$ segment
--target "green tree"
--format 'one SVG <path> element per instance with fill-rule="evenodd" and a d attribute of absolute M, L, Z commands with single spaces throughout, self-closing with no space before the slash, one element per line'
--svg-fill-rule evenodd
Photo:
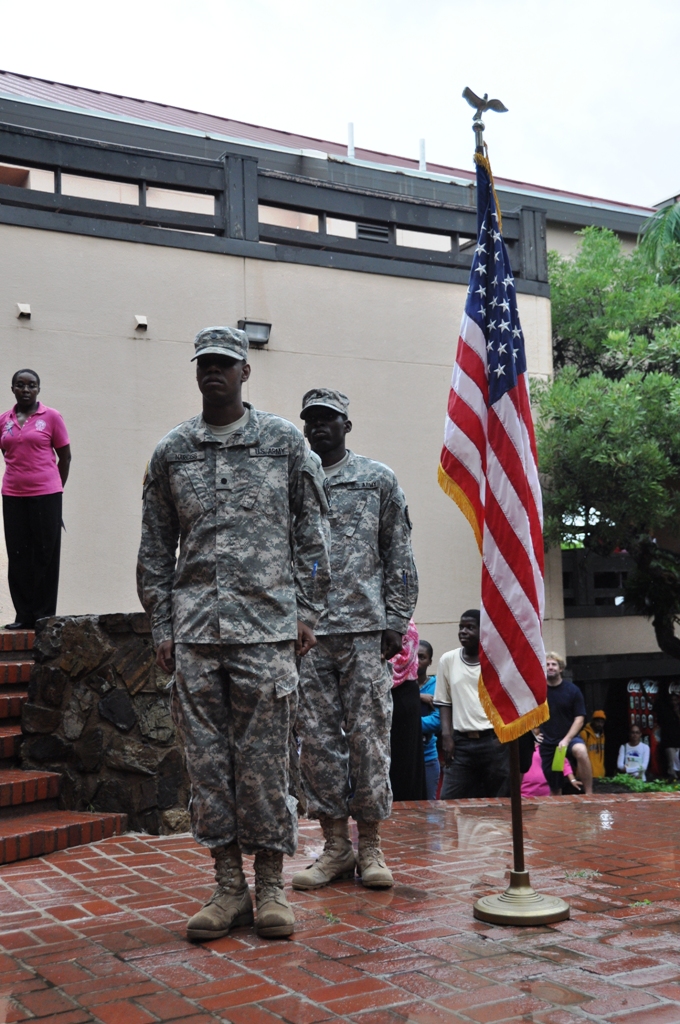
<path fill-rule="evenodd" d="M 633 370 L 663 370 L 673 373 L 680 371 L 680 290 L 675 282 L 659 279 L 659 273 L 650 263 L 646 254 L 637 248 L 632 254 L 624 254 L 619 238 L 611 231 L 590 227 L 581 232 L 581 248 L 573 259 L 563 257 L 555 252 L 548 253 L 552 306 L 554 363 L 556 374 L 570 366 L 580 377 L 598 371 L 608 378 L 620 379 Z"/>
<path fill-rule="evenodd" d="M 680 640 L 673 640 L 673 621 L 680 619 L 680 557 L 656 543 L 657 536 L 680 535 L 680 288 L 651 264 L 647 254 L 638 250 L 626 255 L 617 236 L 603 229 L 585 229 L 580 250 L 572 260 L 550 253 L 555 380 L 537 393 L 539 461 L 545 480 L 545 539 L 552 543 L 578 543 L 603 555 L 624 548 L 633 557 L 637 569 L 629 576 L 626 598 L 639 612 L 653 618 L 660 646 L 680 657 Z"/>
<path fill-rule="evenodd" d="M 658 210 L 643 226 L 639 239 L 640 252 L 665 280 L 674 281 L 680 280 L 680 203 L 675 202 Z"/>

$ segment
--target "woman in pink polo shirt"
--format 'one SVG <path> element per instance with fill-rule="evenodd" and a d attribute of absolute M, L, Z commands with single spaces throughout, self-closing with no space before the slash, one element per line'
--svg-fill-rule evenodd
<path fill-rule="evenodd" d="M 38 402 L 40 379 L 35 370 L 23 369 L 14 374 L 11 387 L 16 399 L 14 407 L 0 416 L 0 442 L 6 465 L 2 486 L 2 496 L 5 538 L 8 555 L 8 579 L 10 592 L 16 613 L 16 621 L 7 625 L 8 629 L 33 628 L 37 619 L 56 614 L 62 518 L 62 492 L 68 476 L 71 455 L 68 435 L 61 413 Z"/>

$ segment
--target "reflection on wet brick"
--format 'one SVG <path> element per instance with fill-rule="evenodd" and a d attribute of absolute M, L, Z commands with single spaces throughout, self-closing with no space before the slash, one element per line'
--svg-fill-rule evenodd
<path fill-rule="evenodd" d="M 398 882 L 393 891 L 371 892 L 350 881 L 311 893 L 291 893 L 299 928 L 291 940 L 265 941 L 247 927 L 202 946 L 185 943 L 185 919 L 212 892 L 211 859 L 188 837 L 119 836 L 0 869 L 0 1008 L 6 1021 L 38 1020 L 48 1024 L 209 1024 L 319 1024 L 340 1020 L 358 1024 L 498 1024 L 519 1019 L 540 1024 L 575 1024 L 587 1020 L 618 1024 L 680 1024 L 680 838 L 675 827 L 678 798 L 660 793 L 651 797 L 623 796 L 534 800 L 526 814 L 527 858 L 534 887 L 570 900 L 572 920 L 541 929 L 499 928 L 472 919 L 472 904 L 477 895 L 501 889 L 511 862 L 510 819 L 507 801 L 398 805 L 385 830 L 385 850 Z M 302 821 L 300 853 L 284 865 L 288 878 L 322 845 L 318 825 Z"/>

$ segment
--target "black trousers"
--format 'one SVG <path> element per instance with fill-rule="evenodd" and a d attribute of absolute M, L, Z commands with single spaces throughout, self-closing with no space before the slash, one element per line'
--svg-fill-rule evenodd
<path fill-rule="evenodd" d="M 39 618 L 55 615 L 56 611 L 59 575 L 62 518 L 62 492 L 31 497 L 3 496 L 4 531 L 8 558 L 8 583 L 18 622 L 31 628 Z"/>
<path fill-rule="evenodd" d="M 454 756 L 452 764 L 445 768 L 441 796 L 442 800 L 469 798 L 500 797 L 509 795 L 509 757 L 507 744 L 501 744 L 492 729 L 480 733 L 479 738 L 471 738 L 463 733 L 454 730 Z"/>
<path fill-rule="evenodd" d="M 426 786 L 420 706 L 420 689 L 416 679 L 406 681 L 392 689 L 393 711 L 391 730 L 391 750 L 390 781 L 394 800 L 426 800 Z"/>

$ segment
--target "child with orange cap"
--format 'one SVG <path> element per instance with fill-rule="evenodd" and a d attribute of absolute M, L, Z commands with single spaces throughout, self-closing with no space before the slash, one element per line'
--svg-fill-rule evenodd
<path fill-rule="evenodd" d="M 581 732 L 580 736 L 586 744 L 592 768 L 593 778 L 603 778 L 605 774 L 605 765 L 604 761 L 605 749 L 605 742 L 604 729 L 606 718 L 605 712 L 597 709 L 593 714 L 590 721 Z"/>

